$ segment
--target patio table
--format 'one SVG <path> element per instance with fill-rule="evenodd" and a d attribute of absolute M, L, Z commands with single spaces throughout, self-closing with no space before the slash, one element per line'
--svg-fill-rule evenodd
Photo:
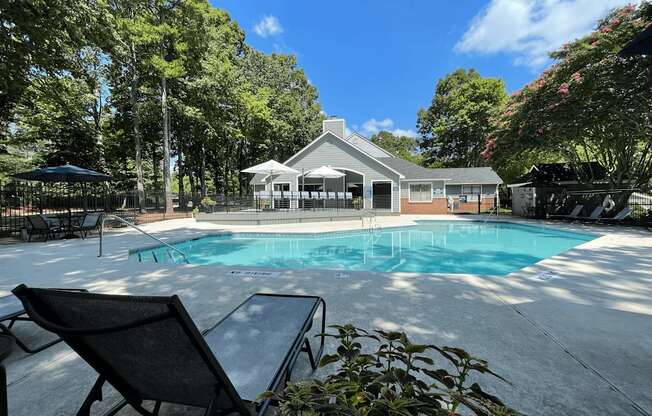
<path fill-rule="evenodd" d="M 62 226 L 66 231 L 66 233 L 63 238 L 79 238 L 73 232 L 73 226 L 78 224 L 82 220 L 86 213 L 80 212 L 75 213 L 63 213 L 51 214 L 45 215 L 51 219 L 56 219 Z"/>

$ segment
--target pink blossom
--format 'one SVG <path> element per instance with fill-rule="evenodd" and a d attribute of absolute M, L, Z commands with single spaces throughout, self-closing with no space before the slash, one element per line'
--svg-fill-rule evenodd
<path fill-rule="evenodd" d="M 621 19 L 617 18 L 615 18 L 611 20 L 610 23 L 612 27 L 618 26 L 621 22 Z"/>
<path fill-rule="evenodd" d="M 559 87 L 557 91 L 559 94 L 566 95 L 569 93 L 569 84 L 567 83 L 562 83 Z"/>
<path fill-rule="evenodd" d="M 582 82 L 583 78 L 581 75 L 581 73 L 579 71 L 574 73 L 571 76 L 571 80 L 578 83 Z"/>
<path fill-rule="evenodd" d="M 537 129 L 537 133 L 540 135 L 544 133 L 544 129 L 545 128 L 541 127 Z"/>
<path fill-rule="evenodd" d="M 595 47 L 599 45 L 601 43 L 599 42 L 601 41 L 597 40 L 595 41 L 591 43 L 590 42 L 590 46 Z"/>
<path fill-rule="evenodd" d="M 600 32 L 603 33 L 611 33 L 613 30 L 609 27 L 604 27 L 600 29 Z"/>

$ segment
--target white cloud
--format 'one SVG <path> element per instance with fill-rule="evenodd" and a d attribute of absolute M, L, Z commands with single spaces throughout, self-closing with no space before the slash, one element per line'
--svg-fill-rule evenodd
<path fill-rule="evenodd" d="M 281 34 L 284 30 L 279 21 L 275 16 L 264 16 L 254 27 L 254 32 L 260 36 L 263 37 L 273 36 Z"/>
<path fill-rule="evenodd" d="M 492 0 L 487 8 L 474 18 L 466 32 L 456 46 L 456 50 L 463 52 L 477 52 L 489 54 L 501 52 L 507 52 L 516 54 L 514 64 L 529 66 L 536 70 L 549 62 L 548 53 L 566 43 L 587 34 L 596 26 L 597 21 L 613 8 L 623 6 L 636 0 Z"/>
<path fill-rule="evenodd" d="M 372 135 L 377 133 L 382 130 L 387 130 L 391 128 L 394 123 L 391 119 L 387 118 L 381 120 L 377 120 L 373 118 L 366 121 L 362 124 L 362 132 L 366 134 Z"/>
<path fill-rule="evenodd" d="M 378 120 L 373 118 L 364 122 L 360 131 L 361 134 L 367 137 L 374 135 L 383 130 L 389 131 L 393 134 L 399 136 L 405 136 L 416 137 L 417 133 L 411 129 L 407 129 L 394 128 L 394 121 L 389 118 Z"/>

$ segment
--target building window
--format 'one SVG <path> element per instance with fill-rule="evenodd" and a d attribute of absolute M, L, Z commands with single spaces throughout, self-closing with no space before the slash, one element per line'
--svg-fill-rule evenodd
<path fill-rule="evenodd" d="M 274 183 L 274 191 L 279 191 L 288 192 L 290 189 L 290 184 L 288 183 Z"/>
<path fill-rule="evenodd" d="M 470 195 L 478 195 L 482 193 L 482 185 L 462 185 L 462 189 L 461 194 Z"/>
<path fill-rule="evenodd" d="M 409 184 L 409 202 L 432 202 L 432 184 L 428 183 L 422 183 L 420 184 Z"/>

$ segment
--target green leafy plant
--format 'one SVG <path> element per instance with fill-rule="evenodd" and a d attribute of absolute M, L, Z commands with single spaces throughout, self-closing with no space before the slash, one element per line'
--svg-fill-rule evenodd
<path fill-rule="evenodd" d="M 340 342 L 335 354 L 324 355 L 320 363 L 321 367 L 338 364 L 338 369 L 326 377 L 323 381 L 317 380 L 290 383 L 281 394 L 266 392 L 259 397 L 278 400 L 282 415 L 348 415 L 365 416 L 396 415 L 407 416 L 418 415 L 451 416 L 459 415 L 458 411 L 465 408 L 464 414 L 471 413 L 482 416 L 520 415 L 514 410 L 509 408 L 498 398 L 484 391 L 477 382 L 470 382 L 476 374 L 487 374 L 507 383 L 505 379 L 490 370 L 486 361 L 477 358 L 458 348 L 412 343 L 405 333 L 376 330 L 373 334 L 352 325 L 330 325 L 337 332 L 324 334 Z M 434 359 L 427 355 L 430 351 L 440 357 L 447 363 L 446 368 L 436 368 Z M 376 350 L 372 353 L 363 352 L 364 341 L 377 343 Z"/>

